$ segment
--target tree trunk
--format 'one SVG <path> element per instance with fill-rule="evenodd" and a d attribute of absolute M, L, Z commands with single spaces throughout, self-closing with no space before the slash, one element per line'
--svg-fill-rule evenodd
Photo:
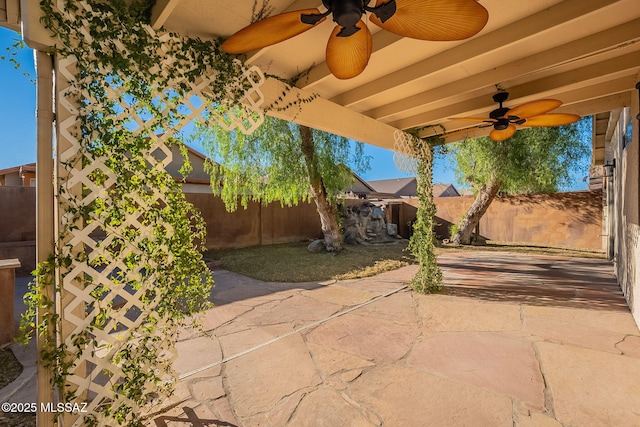
<path fill-rule="evenodd" d="M 457 232 L 451 237 L 453 244 L 471 244 L 471 238 L 474 230 L 492 202 L 501 186 L 501 182 L 497 182 L 492 179 L 490 182 L 482 186 L 476 198 L 463 217 L 457 225 Z"/>
<path fill-rule="evenodd" d="M 312 196 L 317 207 L 317 210 L 321 220 L 321 226 L 324 238 L 325 249 L 329 252 L 339 253 L 343 248 L 343 237 L 338 222 L 338 217 L 336 209 L 329 201 L 328 195 L 320 173 L 315 152 L 312 130 L 308 127 L 302 125 L 298 125 L 298 129 L 301 137 L 301 149 L 303 153 L 309 177 Z"/>

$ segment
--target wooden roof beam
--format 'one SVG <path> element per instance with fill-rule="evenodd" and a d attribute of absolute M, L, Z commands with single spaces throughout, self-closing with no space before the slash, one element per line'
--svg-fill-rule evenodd
<path fill-rule="evenodd" d="M 544 68 L 582 58 L 595 52 L 599 52 L 640 38 L 638 30 L 640 26 L 640 18 L 621 25 L 527 57 L 512 62 L 451 83 L 409 97 L 365 112 L 364 114 L 377 119 L 383 120 L 406 111 L 419 108 L 434 102 L 444 101 L 448 98 L 472 91 L 478 88 L 490 86 L 519 77 Z"/>
<path fill-rule="evenodd" d="M 614 78 L 616 74 L 636 73 L 640 66 L 640 50 L 611 59 L 555 75 L 536 80 L 528 83 L 508 88 L 512 100 L 519 99 L 519 104 L 534 99 L 520 99 L 534 96 L 541 98 L 547 96 L 555 96 L 565 87 L 569 90 L 591 85 Z M 490 111 L 496 106 L 491 101 L 490 97 L 483 96 L 435 110 L 428 111 L 389 123 L 393 126 L 402 129 L 408 129 L 427 125 L 444 117 L 465 116 Z M 543 94 L 546 92 L 553 92 L 548 95 Z M 561 99 L 566 103 L 570 101 Z"/>
<path fill-rule="evenodd" d="M 175 8 L 180 2 L 180 0 L 157 0 L 155 4 L 152 9 L 151 19 L 150 23 L 153 29 L 157 30 L 161 28 L 167 20 Z"/>
<path fill-rule="evenodd" d="M 310 102 L 300 104 L 282 110 L 266 108 L 268 115 L 331 133 L 392 150 L 394 146 L 394 133 L 398 130 L 389 125 L 338 105 L 320 97 L 317 97 Z M 264 105 L 269 106 L 287 90 L 285 104 L 288 100 L 311 99 L 313 93 L 294 87 L 290 87 L 282 81 L 272 78 L 267 78 L 266 82 L 259 88 L 265 97 Z"/>
<path fill-rule="evenodd" d="M 534 35 L 610 5 L 619 0 L 565 0 L 553 6 L 513 23 L 486 34 L 473 38 L 462 44 L 395 72 L 333 97 L 331 101 L 346 106 L 351 106 L 387 91 L 394 90 L 397 86 L 410 83 L 416 80 L 427 78 L 431 74 L 459 64 L 473 58 L 504 47 L 512 43 L 520 41 Z M 299 83 L 300 87 L 312 86 L 317 76 L 313 79 L 305 80 Z M 314 68 L 309 75 L 314 76 Z M 375 36 L 387 32 L 382 31 Z M 376 43 L 374 36 L 374 48 Z"/>
<path fill-rule="evenodd" d="M 632 76 L 626 76 L 619 79 L 557 94 L 559 98 L 567 100 L 565 104 L 553 112 L 577 114 L 584 117 L 625 107 L 630 105 L 633 93 L 631 89 L 633 82 Z M 492 127 L 482 129 L 470 128 L 468 134 L 458 133 L 445 139 L 445 143 L 455 142 L 463 139 L 488 135 Z M 470 122 L 446 121 L 441 124 L 448 132 L 460 131 L 469 126 Z M 420 131 L 419 136 L 424 138 L 439 134 L 441 131 L 439 127 L 431 127 Z"/>
<path fill-rule="evenodd" d="M 0 26 L 2 26 L 18 32 L 22 31 L 21 30 L 20 9 L 20 0 L 5 0 L 1 6 L 0 4 Z"/>

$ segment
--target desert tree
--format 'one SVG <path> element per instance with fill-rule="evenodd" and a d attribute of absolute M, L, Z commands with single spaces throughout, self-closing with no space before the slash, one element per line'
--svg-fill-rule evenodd
<path fill-rule="evenodd" d="M 574 175 L 580 173 L 584 174 L 589 153 L 588 138 L 589 119 L 585 118 L 575 124 L 559 127 L 539 127 L 522 129 L 509 139 L 497 142 L 486 137 L 467 140 L 443 147 L 444 154 L 455 167 L 456 181 L 470 185 L 477 196 L 464 215 L 452 230 L 452 242 L 459 244 L 472 244 L 472 233 L 498 193 L 515 194 L 549 193 L 567 189 Z"/>
<path fill-rule="evenodd" d="M 369 169 L 369 157 L 363 154 L 363 144 L 332 134 L 267 116 L 263 124 L 249 136 L 235 131 L 229 132 L 218 127 L 199 128 L 198 137 L 211 161 L 207 163 L 207 169 L 211 176 L 211 184 L 214 191 L 220 195 L 228 211 L 235 211 L 241 204 L 245 209 L 250 201 L 266 204 L 277 201 L 284 206 L 292 206 L 304 201 L 314 201 L 320 218 L 326 251 L 339 253 L 344 246 L 338 219 L 337 205 L 340 198 L 354 179 L 352 171 L 361 172 Z"/>

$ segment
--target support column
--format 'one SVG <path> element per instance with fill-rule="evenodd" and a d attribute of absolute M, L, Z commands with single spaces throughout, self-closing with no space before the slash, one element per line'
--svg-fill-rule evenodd
<path fill-rule="evenodd" d="M 54 182 L 52 152 L 54 115 L 53 110 L 53 61 L 52 57 L 43 52 L 35 50 L 35 61 L 37 73 L 37 146 L 36 171 L 36 189 L 37 193 L 36 208 L 36 264 L 44 263 L 54 251 Z M 38 404 L 54 402 L 54 398 L 50 372 L 42 366 L 39 357 L 37 368 L 37 388 Z M 37 427 L 50 427 L 54 426 L 52 414 L 37 411 Z M 45 299 L 54 300 L 53 288 L 48 286 L 42 289 Z M 46 338 L 38 334 L 38 353 L 42 348 Z M 46 309 L 40 308 L 38 312 L 38 324 L 47 313 Z M 53 330 L 48 332 L 53 334 Z"/>

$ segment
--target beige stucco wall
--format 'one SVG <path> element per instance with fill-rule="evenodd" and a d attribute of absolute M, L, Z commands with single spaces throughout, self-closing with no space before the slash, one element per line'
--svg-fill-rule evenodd
<path fill-rule="evenodd" d="M 635 117 L 639 113 L 638 98 L 638 93 L 634 91 L 632 106 L 624 110 L 620 117 L 617 128 L 609 144 L 607 161 L 612 162 L 615 158 L 615 166 L 613 179 L 608 181 L 607 185 L 613 185 L 613 200 L 609 201 L 613 205 L 610 229 L 613 234 L 613 260 L 618 281 L 636 321 L 640 327 L 640 210 L 639 189 L 640 173 L 639 169 L 640 159 L 640 147 L 638 121 Z M 623 140 L 624 136 L 627 132 L 627 123 L 632 125 L 631 140 L 625 144 Z"/>
<path fill-rule="evenodd" d="M 595 249 L 602 250 L 602 192 L 585 192 L 576 192 L 519 196 L 499 196 L 492 203 L 480 222 L 480 234 L 490 240 L 510 242 L 519 242 L 545 245 Z M 473 196 L 435 198 L 438 220 L 445 226 L 458 221 L 474 200 Z"/>

